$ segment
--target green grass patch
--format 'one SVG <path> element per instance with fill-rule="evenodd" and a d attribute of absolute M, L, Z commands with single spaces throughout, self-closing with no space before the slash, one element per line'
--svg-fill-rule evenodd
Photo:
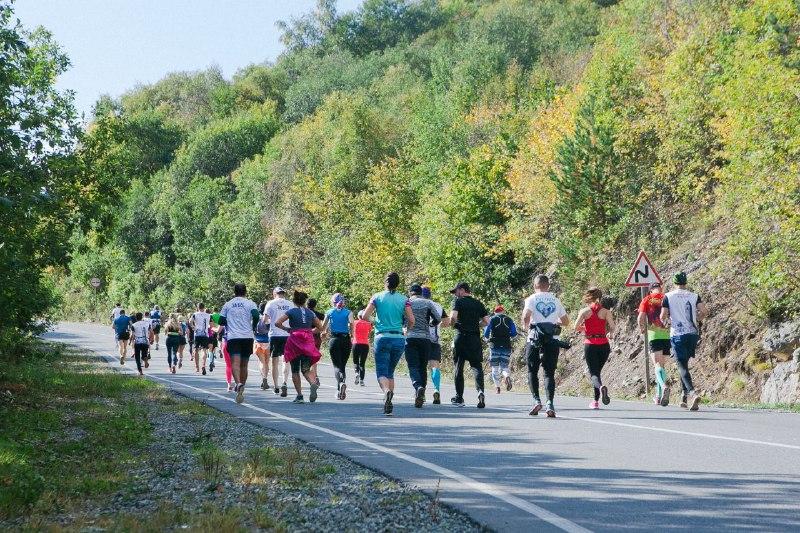
<path fill-rule="evenodd" d="M 715 404 L 716 407 L 727 408 L 733 408 L 749 410 L 770 410 L 800 413 L 800 403 L 794 403 L 790 404 L 782 403 L 742 403 L 724 402 Z"/>
<path fill-rule="evenodd" d="M 127 482 L 126 474 L 128 467 L 144 460 L 136 451 L 143 449 L 150 441 L 152 430 L 142 404 L 128 398 L 143 397 L 158 386 L 149 381 L 116 373 L 92 362 L 88 357 L 61 347 L 46 345 L 33 345 L 25 349 L 33 351 L 0 366 L 0 388 L 4 415 L 0 419 L 0 518 L 11 518 L 25 514 L 34 507 L 42 511 L 66 509 L 88 497 L 95 497 L 114 492 Z"/>

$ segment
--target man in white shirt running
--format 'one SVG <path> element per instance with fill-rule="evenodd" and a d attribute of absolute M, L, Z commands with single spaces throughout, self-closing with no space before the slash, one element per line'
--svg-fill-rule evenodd
<path fill-rule="evenodd" d="M 689 360 L 695 356 L 696 348 L 700 338 L 700 323 L 707 315 L 707 310 L 699 295 L 687 290 L 687 275 L 682 271 L 673 276 L 673 281 L 677 288 L 665 295 L 662 301 L 661 322 L 665 324 L 669 321 L 670 327 L 670 338 L 673 357 L 680 374 L 683 392 L 681 406 L 695 412 L 699 409 L 700 397 L 695 391 L 689 369 Z"/>
<path fill-rule="evenodd" d="M 547 335 L 547 331 L 553 332 L 554 326 L 568 326 L 569 318 L 561 302 L 550 290 L 550 284 L 548 276 L 542 274 L 537 276 L 534 281 L 535 292 L 525 300 L 522 322 L 528 334 L 525 351 L 528 369 L 529 386 L 533 397 L 533 406 L 529 412 L 531 416 L 537 416 L 542 407 L 539 391 L 539 383 L 538 374 L 540 366 L 544 369 L 544 383 L 547 395 L 546 410 L 547 417 L 552 418 L 556 416 L 554 405 L 555 383 L 555 371 L 557 366 L 559 353 L 561 347 L 558 335 Z"/>
<path fill-rule="evenodd" d="M 225 303 L 220 312 L 220 325 L 225 327 L 226 345 L 231 359 L 232 371 L 235 383 L 236 403 L 242 403 L 245 385 L 247 380 L 249 357 L 253 354 L 254 332 L 259 320 L 259 313 L 257 305 L 246 297 L 246 285 L 239 283 L 234 286 L 234 298 Z"/>
<path fill-rule="evenodd" d="M 207 313 L 204 304 L 200 303 L 197 310 L 191 317 L 190 322 L 194 331 L 194 358 L 196 365 L 196 372 L 201 372 L 200 353 L 202 349 L 202 375 L 206 375 L 206 365 L 208 354 L 209 339 L 208 332 L 210 325 L 211 314 Z"/>
<path fill-rule="evenodd" d="M 272 360 L 272 372 L 274 388 L 274 393 L 278 394 L 282 397 L 286 397 L 288 393 L 287 381 L 289 377 L 290 367 L 283 358 L 285 345 L 290 333 L 278 327 L 273 327 L 277 322 L 279 318 L 286 314 L 287 311 L 295 307 L 293 303 L 285 298 L 286 292 L 282 287 L 278 286 L 273 289 L 273 299 L 267 303 L 264 313 L 268 316 L 270 324 L 269 336 L 270 344 L 270 353 Z M 280 389 L 278 386 L 278 379 L 279 373 L 276 358 L 280 358 L 282 362 L 283 372 L 283 381 Z"/>
<path fill-rule="evenodd" d="M 136 313 L 135 317 L 135 321 L 132 326 L 134 341 L 134 355 L 139 375 L 143 375 L 142 363 L 144 360 L 144 367 L 149 368 L 149 348 L 152 338 L 152 324 L 149 317 L 145 318 L 141 313 Z"/>

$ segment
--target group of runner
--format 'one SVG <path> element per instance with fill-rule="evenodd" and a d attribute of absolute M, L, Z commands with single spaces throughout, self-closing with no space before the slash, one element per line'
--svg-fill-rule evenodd
<path fill-rule="evenodd" d="M 477 408 L 486 408 L 483 339 L 488 343 L 491 377 L 495 393 L 513 389 L 510 366 L 514 338 L 521 334 L 501 304 L 490 313 L 482 302 L 475 298 L 468 283 L 462 282 L 453 287 L 454 302 L 449 313 L 431 298 L 431 289 L 415 283 L 400 292 L 400 276 L 393 271 L 385 276 L 385 289 L 373 295 L 365 309 L 354 314 L 341 292 L 332 295 L 330 309 L 324 314 L 315 309 L 318 303 L 301 290 L 294 290 L 290 301 L 284 288 L 275 286 L 271 300 L 258 305 L 247 297 L 246 285 L 235 284 L 233 297 L 217 313 L 202 304 L 188 317 L 176 309 L 163 325 L 169 370 L 173 373 L 182 366 L 184 346 L 188 345 L 197 372 L 205 375 L 207 361 L 212 372 L 218 346 L 225 358 L 227 389 L 236 393 L 236 402 L 243 402 L 250 355 L 258 357 L 262 389 L 287 398 L 289 377 L 295 392 L 294 403 L 304 403 L 303 380 L 308 384 L 308 402 L 316 402 L 320 385 L 317 368 L 325 340 L 335 374 L 337 400 L 347 399 L 347 365 L 352 355 L 355 375 L 353 383 L 364 387 L 366 363 L 372 341 L 377 381 L 383 393 L 383 414 L 392 415 L 395 386 L 394 374 L 399 361 L 405 356 L 413 390 L 415 407 L 422 408 L 427 401 L 429 375 L 432 388 L 432 404 L 441 404 L 441 327 L 453 327 L 454 395 L 451 405 L 465 406 L 465 368 L 469 365 L 474 381 Z M 688 362 L 695 355 L 701 323 L 708 311 L 698 295 L 688 290 L 686 273 L 674 275 L 675 289 L 665 294 L 661 283 L 653 283 L 639 310 L 638 325 L 647 332 L 651 356 L 656 367 L 656 405 L 669 405 L 670 387 L 665 365 L 670 354 L 675 361 L 682 384 L 681 406 L 696 411 L 701 398 L 694 390 Z M 529 414 L 534 416 L 544 409 L 547 417 L 555 417 L 555 373 L 560 352 L 571 344 L 562 338 L 562 329 L 570 325 L 570 318 L 558 297 L 550 291 L 550 279 L 540 274 L 534 280 L 534 293 L 525 299 L 522 316 L 528 383 L 533 402 Z M 587 289 L 574 326 L 575 335 L 583 336 L 585 364 L 594 393 L 589 407 L 596 410 L 612 401 L 600 375 L 611 354 L 610 343 L 616 330 L 613 311 L 598 288 Z M 158 350 L 163 315 L 157 305 L 149 312 L 127 315 L 118 303 L 112 313 L 112 323 L 120 349 L 120 365 L 125 363 L 128 342 L 133 338 L 133 353 L 140 375 L 149 364 L 151 346 Z M 540 394 L 539 369 L 543 370 L 544 403 Z"/>

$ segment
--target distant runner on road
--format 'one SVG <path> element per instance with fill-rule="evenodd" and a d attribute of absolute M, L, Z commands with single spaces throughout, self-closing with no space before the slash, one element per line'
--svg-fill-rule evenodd
<path fill-rule="evenodd" d="M 422 408 L 426 400 L 427 374 L 427 368 L 431 353 L 431 336 L 429 323 L 438 325 L 442 317 L 441 312 L 433 302 L 422 295 L 422 286 L 418 284 L 412 284 L 409 289 L 411 311 L 414 317 L 413 326 L 407 327 L 405 354 L 415 398 L 414 404 L 416 408 Z"/>
<path fill-rule="evenodd" d="M 490 356 L 489 360 L 492 380 L 497 394 L 501 393 L 501 385 L 504 385 L 507 391 L 512 390 L 512 382 L 510 374 L 510 361 L 512 349 L 512 340 L 518 335 L 516 324 L 505 312 L 505 308 L 501 305 L 497 305 L 484 331 L 484 336 L 487 340 L 490 348 Z"/>
<path fill-rule="evenodd" d="M 159 336 L 161 328 L 161 323 L 162 319 L 160 307 L 158 305 L 154 305 L 150 312 L 150 319 L 151 319 L 154 336 L 154 349 L 159 351 Z"/>
<path fill-rule="evenodd" d="M 383 410 L 385 415 L 391 415 L 393 411 L 394 379 L 394 372 L 398 363 L 403 355 L 405 347 L 405 339 L 403 331 L 403 319 L 407 328 L 413 328 L 415 321 L 408 298 L 397 292 L 400 282 L 399 275 L 395 272 L 391 272 L 386 275 L 385 282 L 386 290 L 373 296 L 364 312 L 364 320 L 369 320 L 373 313 L 376 315 L 375 326 L 376 330 L 374 352 L 377 380 L 384 394 L 384 405 Z"/>
<path fill-rule="evenodd" d="M 665 327 L 661 320 L 661 312 L 664 295 L 661 283 L 655 282 L 650 284 L 650 291 L 641 302 L 637 321 L 641 332 L 647 332 L 649 345 L 649 350 L 654 366 L 654 371 L 656 383 L 656 395 L 653 399 L 654 403 L 665 407 L 669 405 L 671 390 L 665 366 L 667 357 L 671 355 L 671 345 L 669 328 Z"/>
<path fill-rule="evenodd" d="M 269 317 L 270 325 L 269 337 L 270 339 L 270 354 L 272 361 L 272 370 L 274 393 L 283 397 L 287 397 L 287 380 L 289 375 L 290 367 L 283 359 L 285 345 L 289 336 L 288 332 L 280 328 L 273 327 L 279 318 L 295 305 L 285 298 L 286 292 L 282 287 L 278 286 L 273 289 L 273 299 L 268 302 L 264 312 Z M 278 361 L 281 361 L 283 368 L 283 377 L 282 384 L 279 389 L 279 378 Z"/>
<path fill-rule="evenodd" d="M 246 285 L 238 282 L 234 287 L 234 297 L 225 303 L 220 311 L 219 324 L 225 328 L 225 348 L 230 355 L 232 373 L 235 382 L 236 400 L 237 404 L 243 402 L 245 384 L 247 380 L 249 359 L 253 352 L 254 334 L 259 318 L 258 306 L 246 297 Z"/>
<path fill-rule="evenodd" d="M 268 379 L 269 375 L 270 362 L 269 337 L 270 326 L 268 317 L 265 312 L 266 305 L 265 303 L 260 306 L 260 317 L 255 330 L 255 338 L 254 351 L 259 360 L 259 368 L 262 379 L 260 387 L 263 390 L 269 390 L 270 388 Z"/>
<path fill-rule="evenodd" d="M 363 319 L 364 315 L 364 309 L 358 312 L 358 320 L 355 321 L 353 328 L 353 338 L 354 342 L 352 348 L 353 361 L 356 375 L 355 379 L 355 383 L 365 387 L 364 377 L 365 378 L 366 363 L 369 352 L 370 338 L 370 334 L 372 330 L 372 323 Z"/>
<path fill-rule="evenodd" d="M 206 312 L 204 303 L 198 303 L 197 310 L 190 319 L 190 324 L 194 331 L 194 356 L 196 372 L 200 372 L 202 367 L 202 375 L 206 375 L 206 366 L 210 341 L 209 342 L 208 332 L 210 325 L 210 314 Z M 199 356 L 202 350 L 202 362 Z"/>
<path fill-rule="evenodd" d="M 602 370 L 610 355 L 610 347 L 609 340 L 614 328 L 613 313 L 609 310 L 604 308 L 601 302 L 603 295 L 599 288 L 594 287 L 587 290 L 583 297 L 583 302 L 589 306 L 580 311 L 577 318 L 575 327 L 576 331 L 582 331 L 585 337 L 584 346 L 584 356 L 590 378 L 594 391 L 594 399 L 590 404 L 591 409 L 599 409 L 600 398 L 605 406 L 611 402 L 607 387 L 602 384 L 601 375 Z"/>
<path fill-rule="evenodd" d="M 673 282 L 678 287 L 665 295 L 662 302 L 661 321 L 670 324 L 671 346 L 674 358 L 680 374 L 682 386 L 682 397 L 681 406 L 696 412 L 699 408 L 700 397 L 695 391 L 689 369 L 689 360 L 695 356 L 697 345 L 700 339 L 699 333 L 702 320 L 707 316 L 707 310 L 699 295 L 687 289 L 687 275 L 682 271 L 673 276 Z"/>
<path fill-rule="evenodd" d="M 464 368 L 467 363 L 470 365 L 478 394 L 477 401 L 477 409 L 485 408 L 483 357 L 481 337 L 481 330 L 487 326 L 489 322 L 488 312 L 484 304 L 473 297 L 468 283 L 459 282 L 450 292 L 456 296 L 450 316 L 450 324 L 457 331 L 454 340 L 454 379 L 456 391 L 456 396 L 450 400 L 452 404 L 460 407 L 464 407 Z"/>
<path fill-rule="evenodd" d="M 164 326 L 165 334 L 165 345 L 167 353 L 167 358 L 168 368 L 171 373 L 175 375 L 178 362 L 178 352 L 180 347 L 181 331 L 181 325 L 178 319 L 178 315 L 173 312 Z"/>
<path fill-rule="evenodd" d="M 290 334 L 285 345 L 284 357 L 291 367 L 293 384 L 297 394 L 293 402 L 297 404 L 304 403 L 300 375 L 302 374 L 310 385 L 309 402 L 314 403 L 317 398 L 317 391 L 319 387 L 313 367 L 319 360 L 321 355 L 314 342 L 313 330 L 321 328 L 322 324 L 312 311 L 306 307 L 308 297 L 306 293 L 296 290 L 293 295 L 294 306 L 279 317 L 273 326 Z M 288 327 L 284 324 L 288 321 Z"/>
<path fill-rule="evenodd" d="M 334 367 L 337 389 L 337 399 L 342 400 L 346 399 L 346 367 L 349 360 L 352 343 L 351 330 L 354 321 L 352 311 L 345 306 L 345 299 L 342 294 L 337 293 L 332 296 L 331 301 L 332 308 L 325 315 L 321 328 L 323 334 L 329 333 L 330 337 L 328 345 L 331 361 Z"/>
<path fill-rule="evenodd" d="M 526 347 L 529 386 L 533 397 L 533 406 L 528 414 L 533 416 L 537 415 L 542 408 L 539 392 L 538 372 L 541 365 L 544 371 L 544 383 L 547 395 L 546 414 L 551 418 L 557 416 L 554 407 L 555 385 L 555 375 L 561 343 L 559 335 L 561 327 L 569 324 L 569 318 L 560 300 L 550 292 L 550 282 L 548 277 L 544 274 L 536 276 L 534 283 L 535 292 L 525 300 L 522 322 L 525 328 L 529 332 Z"/>
<path fill-rule="evenodd" d="M 134 355 L 139 375 L 143 375 L 142 364 L 144 360 L 144 367 L 149 368 L 149 347 L 152 341 L 153 330 L 152 329 L 152 324 L 149 318 L 145 318 L 141 312 L 135 314 L 135 321 L 132 326 L 134 339 Z"/>
<path fill-rule="evenodd" d="M 120 309 L 119 314 L 116 319 L 114 319 L 112 328 L 114 329 L 115 335 L 115 339 L 119 348 L 119 356 L 120 365 L 124 365 L 127 352 L 127 346 L 130 339 L 130 327 L 132 323 L 131 318 L 125 314 L 125 309 Z"/>

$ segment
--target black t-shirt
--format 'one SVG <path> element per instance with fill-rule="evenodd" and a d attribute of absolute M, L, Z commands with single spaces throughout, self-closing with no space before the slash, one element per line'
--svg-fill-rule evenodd
<path fill-rule="evenodd" d="M 480 321 L 488 315 L 488 311 L 482 303 L 471 296 L 464 296 L 456 299 L 453 307 L 453 311 L 458 313 L 456 325 L 456 329 L 461 333 L 480 333 Z"/>

